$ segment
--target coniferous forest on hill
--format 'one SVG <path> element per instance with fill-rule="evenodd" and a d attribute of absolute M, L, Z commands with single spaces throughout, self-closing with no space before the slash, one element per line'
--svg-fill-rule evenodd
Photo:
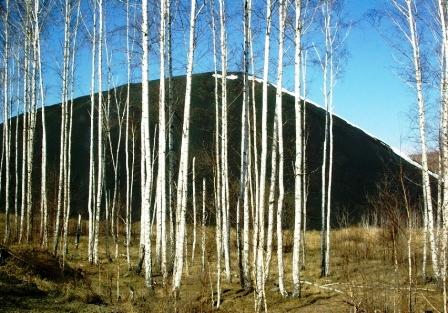
<path fill-rule="evenodd" d="M 448 3 L 444 0 L 383 0 L 371 3 L 348 0 L 205 0 L 1 0 L 0 9 L 0 312 L 433 312 L 448 312 L 447 273 L 448 265 Z M 402 108 L 404 101 L 415 112 L 409 128 L 415 129 L 417 146 L 408 156 L 387 144 L 398 129 L 389 123 L 383 102 L 371 104 L 377 93 L 384 97 L 394 96 L 386 101 Z M 391 138 L 375 137 L 355 124 L 382 117 Z M 354 109 L 352 98 L 367 112 L 350 122 L 336 114 L 341 106 Z M 369 62 L 363 72 L 350 66 L 351 50 L 362 51 Z M 373 67 L 393 67 L 394 81 L 387 77 L 368 77 Z M 354 72 L 376 92 L 360 94 L 352 77 Z M 362 27 L 378 48 L 368 52 L 369 41 L 350 36 Z M 353 85 L 348 93 L 344 87 L 345 69 Z M 377 65 L 391 53 L 396 63 Z M 412 101 L 405 97 L 395 81 L 401 82 Z M 368 116 L 369 106 L 377 108 L 377 116 Z"/>

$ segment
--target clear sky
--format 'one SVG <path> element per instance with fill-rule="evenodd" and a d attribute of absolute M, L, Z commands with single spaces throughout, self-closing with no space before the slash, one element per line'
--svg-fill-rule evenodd
<path fill-rule="evenodd" d="M 415 96 L 412 90 L 401 80 L 396 72 L 393 50 L 382 36 L 391 34 L 380 34 L 379 30 L 373 28 L 365 16 L 370 10 L 380 8 L 385 0 L 346 0 L 346 10 L 348 17 L 354 21 L 359 21 L 351 30 L 350 34 L 346 41 L 349 55 L 343 75 L 335 87 L 334 110 L 339 116 L 360 127 L 381 140 L 407 153 L 416 151 L 415 138 L 409 139 L 416 134 L 411 130 L 415 123 L 411 118 L 415 103 Z M 309 97 L 317 102 L 322 103 L 320 73 L 313 71 L 312 76 L 311 88 Z"/>
<path fill-rule="evenodd" d="M 365 16 L 370 10 L 381 8 L 389 0 L 345 0 L 345 9 L 348 20 L 357 21 L 346 41 L 349 56 L 342 76 L 335 87 L 334 111 L 341 117 L 394 147 L 408 153 L 416 151 L 416 143 L 415 132 L 411 130 L 416 124 L 410 116 L 415 107 L 415 94 L 399 77 L 394 68 L 393 50 L 383 36 L 390 35 L 372 27 Z M 52 35 L 53 38 L 42 46 L 52 52 L 47 55 L 47 62 L 53 67 L 47 71 L 47 103 L 60 102 L 59 97 L 60 89 L 56 76 L 50 72 L 58 67 L 57 60 L 61 60 L 61 45 L 54 44 L 58 35 Z M 81 48 L 77 64 L 76 96 L 88 94 L 90 85 L 90 48 L 85 38 L 81 39 Z M 202 43 L 196 54 L 195 72 L 212 71 L 211 36 L 200 30 L 199 39 Z M 114 53 L 112 62 L 116 83 L 122 85 L 125 81 L 125 68 L 123 57 L 125 42 L 122 36 L 120 39 L 109 39 Z M 241 17 L 241 0 L 227 0 L 228 12 L 235 12 L 237 22 L 229 22 L 228 31 L 229 41 L 237 41 L 236 47 L 242 48 Z M 309 66 L 309 99 L 322 104 L 321 85 L 321 74 L 317 67 Z M 111 28 L 125 21 L 122 10 L 112 7 L 106 17 Z M 183 43 L 188 35 L 182 34 L 177 37 L 176 49 L 180 60 L 186 59 Z M 150 79 L 157 79 L 158 56 L 154 55 L 151 59 Z M 291 90 L 292 83 L 292 67 L 285 67 L 285 86 Z M 139 81 L 138 64 L 140 55 L 136 53 L 134 59 L 137 68 L 133 76 L 133 81 Z M 230 70 L 238 70 L 235 65 L 237 58 L 231 57 L 229 63 Z M 270 77 L 275 80 L 276 65 L 272 63 Z M 62 30 L 58 30 L 62 25 L 54 26 L 54 34 L 62 34 Z M 176 74 L 183 74 L 182 64 L 178 64 Z M 199 19 L 207 20 L 209 15 L 208 9 Z M 275 42 L 272 46 L 271 56 L 276 56 Z M 263 42 L 260 34 L 257 39 L 258 45 Z M 208 28 L 205 21 L 199 27 Z M 90 17 L 84 17 L 87 24 Z M 255 1 L 256 5 L 261 5 L 259 1 Z M 387 26 L 382 30 L 387 33 Z M 277 19 L 276 13 L 273 19 Z"/>

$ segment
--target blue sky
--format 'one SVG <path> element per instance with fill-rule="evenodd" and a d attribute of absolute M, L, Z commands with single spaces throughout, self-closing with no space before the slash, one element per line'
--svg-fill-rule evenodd
<path fill-rule="evenodd" d="M 372 27 L 365 16 L 371 9 L 382 7 L 388 0 L 345 0 L 345 10 L 349 20 L 358 21 L 351 31 L 346 43 L 349 56 L 342 76 L 335 87 L 334 111 L 341 117 L 387 143 L 407 153 L 413 152 L 417 149 L 415 133 L 412 129 L 415 123 L 410 117 L 415 105 L 415 95 L 399 77 L 394 68 L 393 50 L 382 36 L 387 35 Z M 90 81 L 90 47 L 83 38 L 84 44 L 80 51 L 77 63 L 77 85 L 75 97 L 89 93 Z M 211 51 L 211 35 L 201 30 L 200 35 L 200 45 L 196 56 L 195 72 L 213 71 Z M 124 39 L 110 39 L 110 45 L 114 47 L 113 68 L 115 79 L 118 85 L 125 82 L 125 67 L 123 63 Z M 236 41 L 235 46 L 240 47 L 242 21 L 240 20 L 241 2 L 236 0 L 228 0 L 228 12 L 236 12 L 237 23 L 229 23 L 228 29 L 229 42 Z M 317 67 L 309 66 L 309 99 L 322 104 L 321 85 L 321 74 Z M 59 102 L 60 89 L 58 79 L 52 69 L 46 72 L 47 82 L 47 104 Z M 46 46 L 42 47 L 51 51 L 46 58 L 47 63 L 52 64 L 53 68 L 61 58 L 60 45 L 55 44 L 58 35 L 52 35 Z M 175 46 L 180 60 L 175 74 L 182 74 L 183 68 L 182 62 L 186 57 L 183 42 L 187 35 L 179 34 Z M 108 23 L 118 25 L 124 21 L 123 11 L 110 10 L 107 17 Z M 153 54 L 150 79 L 157 79 L 158 56 Z M 285 66 L 285 85 L 291 90 L 292 72 L 291 67 Z M 272 63 L 270 77 L 275 80 L 276 65 Z M 230 59 L 229 64 L 230 70 L 235 70 L 235 59 Z M 276 51 L 275 41 L 272 46 L 271 56 L 275 59 Z M 256 45 L 262 45 L 262 34 L 258 36 Z M 133 76 L 134 81 L 139 81 L 138 68 Z M 208 11 L 200 17 L 204 20 L 209 16 Z M 57 28 L 62 26 L 57 24 L 54 28 L 54 34 L 58 33 Z M 207 30 L 206 21 L 199 25 Z M 134 60 L 137 65 L 139 56 L 137 53 Z M 388 28 L 384 26 L 383 31 L 388 32 Z M 278 19 L 275 12 L 274 19 Z M 91 17 L 85 17 L 87 21 Z"/>
<path fill-rule="evenodd" d="M 387 143 L 407 153 L 415 151 L 416 147 L 415 142 L 415 133 L 411 129 L 415 124 L 410 117 L 415 104 L 415 97 L 413 92 L 400 78 L 394 67 L 394 51 L 382 36 L 387 34 L 380 34 L 380 30 L 374 29 L 367 20 L 366 13 L 375 8 L 381 8 L 384 0 L 346 0 L 346 8 L 348 17 L 354 21 L 360 21 L 352 29 L 346 42 L 349 55 L 343 74 L 335 87 L 334 110 L 338 115 Z M 317 102 L 322 103 L 320 80 L 321 74 L 312 70 L 312 79 L 311 88 L 309 97 Z M 387 27 L 382 30 L 387 31 Z"/>

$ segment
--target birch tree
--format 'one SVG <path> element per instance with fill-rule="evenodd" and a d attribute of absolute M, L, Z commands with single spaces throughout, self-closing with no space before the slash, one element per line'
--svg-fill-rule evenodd
<path fill-rule="evenodd" d="M 418 109 L 418 121 L 420 142 L 422 171 L 422 181 L 425 211 L 424 216 L 427 226 L 429 238 L 433 273 L 436 278 L 440 278 L 440 273 L 439 262 L 437 253 L 436 238 L 434 226 L 432 194 L 429 175 L 427 154 L 426 119 L 426 106 L 423 91 L 423 82 L 421 58 L 420 43 L 415 16 L 416 12 L 416 3 L 412 0 L 390 0 L 397 12 L 406 20 L 406 25 L 402 25 L 398 19 L 392 18 L 394 23 L 402 33 L 406 41 L 409 48 L 411 49 L 412 59 L 413 79 L 415 86 L 416 97 Z"/>
<path fill-rule="evenodd" d="M 65 256 L 68 250 L 67 241 L 68 243 L 68 230 L 71 207 L 71 160 L 72 152 L 71 154 L 72 141 L 73 111 L 74 89 L 74 78 L 75 76 L 74 71 L 75 67 L 76 47 L 77 36 L 80 17 L 81 1 L 78 0 L 76 7 L 76 15 L 74 28 L 72 38 L 70 39 L 72 43 L 69 52 L 69 69 L 70 67 L 69 79 L 67 89 L 67 101 L 69 105 L 67 121 L 66 137 L 67 145 L 66 158 L 65 181 L 65 194 L 66 192 L 65 201 L 64 225 L 63 244 L 63 260 L 65 260 Z"/>
<path fill-rule="evenodd" d="M 47 166 L 47 134 L 46 130 L 45 109 L 45 102 L 44 93 L 41 55 L 40 34 L 40 30 L 38 14 L 36 14 L 35 19 L 35 23 L 38 59 L 39 81 L 41 108 L 42 135 L 41 152 L 41 203 L 40 207 L 41 211 L 41 239 L 42 247 L 47 248 L 48 244 L 48 217 L 47 194 L 47 184 L 46 180 L 47 172 L 46 170 Z M 35 1 L 35 11 L 39 13 L 39 1 Z M 17 179 L 16 182 L 17 185 Z"/>
<path fill-rule="evenodd" d="M 261 127 L 262 131 L 261 138 L 261 153 L 260 164 L 258 212 L 258 230 L 259 232 L 257 245 L 256 280 L 256 294 L 257 292 L 256 307 L 257 311 L 259 311 L 263 300 L 265 300 L 264 289 L 265 278 L 264 269 L 264 258 L 265 236 L 265 220 L 264 218 L 266 179 L 267 147 L 267 118 L 268 96 L 268 86 L 269 64 L 270 40 L 272 13 L 271 1 L 267 0 L 266 5 L 266 24 L 264 50 L 263 75 L 262 98 L 262 112 Z"/>
<path fill-rule="evenodd" d="M 229 206 L 229 188 L 228 165 L 228 144 L 227 105 L 227 45 L 225 5 L 223 0 L 218 0 L 219 6 L 220 34 L 221 73 L 221 151 L 220 155 L 221 159 L 221 199 L 223 240 L 224 260 L 226 275 L 229 282 L 231 281 L 230 254 L 230 229 Z"/>
<path fill-rule="evenodd" d="M 321 171 L 322 186 L 321 199 L 321 220 L 322 224 L 321 231 L 321 276 L 328 276 L 330 272 L 330 236 L 332 197 L 333 154 L 334 141 L 333 134 L 333 96 L 337 78 L 341 70 L 344 50 L 343 45 L 350 31 L 350 27 L 343 20 L 341 3 L 333 0 L 326 0 L 321 4 L 320 11 L 322 20 L 323 46 L 322 48 L 323 52 L 319 53 L 318 49 L 314 46 L 322 72 L 322 94 L 326 110 L 322 168 Z"/>
<path fill-rule="evenodd" d="M 201 231 L 201 266 L 203 272 L 205 269 L 205 255 L 206 235 L 206 184 L 206 180 L 207 179 L 203 178 L 202 191 L 202 208 Z"/>
<path fill-rule="evenodd" d="M 210 0 L 209 7 L 210 7 L 213 53 L 214 75 L 214 93 L 215 115 L 215 159 L 214 182 L 214 190 L 216 226 L 215 228 L 216 242 L 216 273 L 217 279 L 216 283 L 217 295 L 216 308 L 219 308 L 221 296 L 221 265 L 222 243 L 222 230 L 221 223 L 222 225 L 221 210 L 221 171 L 220 144 L 221 146 L 220 135 L 221 131 L 220 124 L 220 112 L 218 88 L 217 59 L 217 46 L 215 14 L 215 7 L 214 0 Z"/>
<path fill-rule="evenodd" d="M 94 122 L 95 110 L 95 94 L 94 96 L 96 72 L 95 66 L 96 52 L 96 8 L 97 4 L 94 0 L 93 19 L 93 27 L 91 38 L 92 38 L 91 63 L 91 74 L 90 97 L 90 135 L 89 158 L 89 180 L 88 203 L 88 210 L 89 220 L 88 224 L 89 228 L 88 237 L 88 258 L 90 263 L 94 263 L 94 220 L 95 196 L 94 198 L 95 190 L 95 166 L 94 143 L 95 126 Z"/>
<path fill-rule="evenodd" d="M 141 188 L 141 194 L 142 204 L 141 213 L 142 217 L 141 222 L 141 231 L 143 238 L 140 244 L 144 247 L 145 283 L 148 288 L 153 288 L 152 271 L 151 244 L 151 237 L 150 220 L 149 216 L 150 212 L 150 189 L 152 178 L 152 166 L 150 140 L 149 125 L 149 95 L 148 72 L 148 40 L 149 32 L 148 23 L 147 0 L 142 0 L 142 22 L 141 26 L 143 54 L 142 57 L 142 104 L 141 127 L 141 179 L 142 183 Z"/>
<path fill-rule="evenodd" d="M 303 154 L 303 146 L 302 142 L 303 138 L 302 117 L 302 107 L 300 101 L 301 90 L 300 71 L 301 41 L 302 30 L 301 19 L 301 0 L 295 0 L 295 27 L 294 40 L 295 44 L 294 65 L 294 72 L 295 106 L 295 151 L 295 179 L 294 202 L 295 212 L 294 235 L 293 258 L 293 267 L 292 271 L 293 279 L 293 296 L 300 296 L 301 287 L 300 282 L 300 250 L 302 215 L 302 199 L 303 195 L 302 193 Z"/>
<path fill-rule="evenodd" d="M 441 275 L 443 291 L 443 309 L 445 313 L 448 312 L 447 303 L 447 268 L 448 262 L 446 252 L 447 254 L 448 230 L 448 184 L 444 182 L 448 181 L 448 173 L 447 169 L 448 163 L 448 7 L 445 1 L 438 0 L 439 19 L 441 31 L 441 57 L 440 55 L 441 70 L 440 93 L 441 93 L 440 106 L 441 123 L 440 136 L 440 158 L 442 165 L 442 170 L 439 174 L 442 178 L 442 186 L 441 190 L 442 198 L 442 202 L 439 209 L 442 211 L 443 220 L 442 229 L 442 247 L 441 252 L 442 256 L 441 261 Z"/>
<path fill-rule="evenodd" d="M 173 277 L 173 292 L 178 295 L 180 286 L 182 274 L 184 257 L 183 249 L 185 237 L 185 219 L 187 200 L 187 181 L 188 167 L 189 145 L 190 112 L 191 98 L 191 86 L 195 45 L 195 25 L 197 16 L 196 7 L 196 0 L 191 0 L 189 32 L 189 42 L 187 58 L 187 68 L 186 81 L 185 98 L 180 154 L 179 171 L 177 185 L 176 218 L 176 244 Z M 202 7 L 198 10 L 200 11 Z"/>
<path fill-rule="evenodd" d="M 61 119 L 60 142 L 59 172 L 57 200 L 56 223 L 54 231 L 53 253 L 56 255 L 60 238 L 60 227 L 61 213 L 63 216 L 63 221 L 65 221 L 67 187 L 66 183 L 67 159 L 67 145 L 68 123 L 68 119 L 69 111 L 67 107 L 68 105 L 68 91 L 69 69 L 70 41 L 71 7 L 71 0 L 66 0 L 64 4 L 64 32 L 63 53 L 62 76 L 61 105 Z"/>
<path fill-rule="evenodd" d="M 4 108 L 3 113 L 3 127 L 4 147 L 6 163 L 5 166 L 6 170 L 5 179 L 5 225 L 4 242 L 7 243 L 9 239 L 10 235 L 10 228 L 9 205 L 9 193 L 10 171 L 10 139 L 9 118 L 10 114 L 9 112 L 8 77 L 9 65 L 8 67 L 9 59 L 9 0 L 6 0 L 5 6 L 4 27 L 4 54 L 3 61 L 4 65 L 3 86 L 3 100 L 4 100 L 3 104 Z"/>
<path fill-rule="evenodd" d="M 192 254 L 191 258 L 192 266 L 194 263 L 195 252 L 196 242 L 196 233 L 197 217 L 196 196 L 196 184 L 195 165 L 196 157 L 193 157 L 192 164 L 192 187 L 193 217 L 193 233 L 192 250 Z"/>
<path fill-rule="evenodd" d="M 243 98 L 241 118 L 241 169 L 239 197 L 237 207 L 237 216 L 238 226 L 237 233 L 239 246 L 238 246 L 240 274 L 240 283 L 243 288 L 250 288 L 249 269 L 248 259 L 249 257 L 249 201 L 248 192 L 249 158 L 249 139 L 250 133 L 248 132 L 249 128 L 249 86 L 248 80 L 249 58 L 249 36 L 248 32 L 249 22 L 249 18 L 250 0 L 244 0 L 244 23 L 243 38 L 244 42 L 243 49 Z M 243 234 L 241 235 L 240 224 L 239 226 L 241 205 L 243 213 Z"/>
<path fill-rule="evenodd" d="M 158 162 L 157 193 L 157 230 L 156 249 L 158 257 L 161 259 L 161 267 L 164 283 L 167 277 L 166 252 L 166 129 L 165 106 L 165 47 L 166 43 L 165 34 L 165 27 L 167 15 L 166 6 L 166 0 L 160 0 L 160 33 L 159 37 L 160 59 L 159 101 L 159 125 Z"/>
<path fill-rule="evenodd" d="M 282 99 L 283 71 L 284 35 L 287 10 L 287 1 L 281 0 L 279 8 L 279 18 L 280 22 L 279 29 L 278 65 L 276 100 L 276 108 L 275 117 L 277 121 L 278 135 L 278 153 L 279 161 L 278 168 L 279 193 L 277 205 L 277 252 L 278 274 L 279 292 L 285 297 L 287 294 L 284 284 L 283 246 L 283 237 L 282 216 L 284 196 L 285 192 L 284 183 L 284 160 L 283 137 Z"/>
<path fill-rule="evenodd" d="M 34 153 L 34 145 L 36 121 L 36 78 L 37 66 L 36 41 L 32 39 L 35 37 L 32 23 L 33 19 L 34 9 L 31 3 L 27 3 L 27 9 L 28 13 L 27 17 L 29 20 L 27 24 L 28 26 L 28 36 L 30 36 L 29 54 L 30 64 L 30 70 L 29 83 L 30 87 L 29 92 L 29 108 L 30 112 L 29 117 L 29 126 L 27 129 L 28 133 L 27 140 L 27 162 L 26 166 L 27 174 L 27 179 L 26 183 L 27 187 L 26 200 L 26 218 L 27 222 L 26 226 L 26 240 L 27 244 L 31 240 L 32 222 L 31 218 L 32 216 L 33 199 L 32 184 Z"/>

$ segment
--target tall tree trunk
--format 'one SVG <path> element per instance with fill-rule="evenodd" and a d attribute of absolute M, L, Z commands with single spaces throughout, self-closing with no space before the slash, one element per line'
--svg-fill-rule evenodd
<path fill-rule="evenodd" d="M 165 27 L 167 15 L 166 8 L 166 4 L 167 0 L 161 0 L 160 9 L 160 34 L 159 38 L 160 56 L 160 69 L 159 92 L 159 128 L 158 161 L 157 197 L 157 231 L 156 248 L 157 254 L 161 261 L 160 262 L 164 285 L 167 278 L 166 249 L 166 164 L 166 129 L 165 106 L 165 33 Z"/>
<path fill-rule="evenodd" d="M 8 64 L 9 52 L 9 0 L 6 0 L 5 6 L 4 29 L 4 64 L 3 89 L 4 110 L 3 121 L 3 130 L 5 157 L 6 160 L 5 165 L 6 170 L 5 179 L 5 226 L 4 241 L 6 244 L 9 240 L 10 234 L 9 199 L 10 165 L 10 134 L 9 123 L 10 125 L 9 116 L 10 116 L 9 111 L 8 78 L 9 78 L 8 74 L 9 68 Z"/>
<path fill-rule="evenodd" d="M 37 38 L 37 45 L 39 77 L 41 108 L 42 133 L 41 156 L 41 239 L 42 247 L 47 248 L 48 244 L 48 216 L 47 193 L 47 188 L 46 177 L 47 173 L 46 169 L 47 163 L 47 136 L 46 132 L 45 109 L 45 100 L 43 82 L 42 68 L 41 61 L 41 55 L 40 36 L 38 15 L 36 14 L 36 19 L 35 23 Z M 39 10 L 38 6 L 39 1 L 36 1 L 35 6 L 36 6 L 35 11 L 38 12 Z"/>
<path fill-rule="evenodd" d="M 98 248 L 99 240 L 100 222 L 103 186 L 104 172 L 104 157 L 103 150 L 104 152 L 103 133 L 103 109 L 102 78 L 102 55 L 104 34 L 103 33 L 103 0 L 98 0 L 98 17 L 99 21 L 98 38 L 98 62 L 97 66 L 98 80 L 98 107 L 97 136 L 98 140 L 97 155 L 98 160 L 97 171 L 96 198 L 95 215 L 94 244 L 93 253 L 94 263 L 98 265 L 99 257 L 99 253 Z"/>
<path fill-rule="evenodd" d="M 143 239 L 140 244 L 144 246 L 145 255 L 144 257 L 145 271 L 145 283 L 148 288 L 153 288 L 152 272 L 151 241 L 151 235 L 150 220 L 149 216 L 150 212 L 150 203 L 152 175 L 152 166 L 150 140 L 149 125 L 149 95 L 148 72 L 148 42 L 149 30 L 148 25 L 147 0 L 142 0 L 142 17 L 143 17 L 141 26 L 143 54 L 142 59 L 142 105 L 141 128 L 141 139 L 142 143 L 141 154 L 141 162 L 142 166 L 141 171 L 141 177 L 142 183 L 141 188 L 142 210 L 142 217 L 141 224 Z"/>
<path fill-rule="evenodd" d="M 195 251 L 196 241 L 196 233 L 197 217 L 196 196 L 196 182 L 195 167 L 195 163 L 196 159 L 197 158 L 193 157 L 192 166 L 192 192 L 193 212 L 193 235 L 192 248 L 192 252 L 191 261 L 193 266 L 194 264 Z"/>
<path fill-rule="evenodd" d="M 267 0 L 266 5 L 266 25 L 265 36 L 264 55 L 263 78 L 262 103 L 262 114 L 261 127 L 262 131 L 261 138 L 261 149 L 259 185 L 258 217 L 259 221 L 258 228 L 259 232 L 257 246 L 257 267 L 256 290 L 257 296 L 256 303 L 257 312 L 261 309 L 262 300 L 265 300 L 264 289 L 265 278 L 264 271 L 264 259 L 265 237 L 265 222 L 264 217 L 266 180 L 267 146 L 267 122 L 268 100 L 268 87 L 269 65 L 270 39 L 272 14 L 271 1 Z"/>
<path fill-rule="evenodd" d="M 201 268 L 203 272 L 205 269 L 205 255 L 206 235 L 206 180 L 207 179 L 203 178 L 202 191 L 202 217 L 201 222 L 202 226 L 201 239 Z"/>
<path fill-rule="evenodd" d="M 221 135 L 221 185 L 221 197 L 222 221 L 224 260 L 226 275 L 229 282 L 231 281 L 230 254 L 230 228 L 229 205 L 229 189 L 228 166 L 228 159 L 227 155 L 228 149 L 227 110 L 227 42 L 224 1 L 223 0 L 219 0 L 220 34 L 221 69 L 221 128 L 222 126 Z"/>
<path fill-rule="evenodd" d="M 166 5 L 166 14 L 168 21 L 166 32 L 167 40 L 166 39 L 167 47 L 167 56 L 168 78 L 168 175 L 168 205 L 170 224 L 170 251 L 172 255 L 175 244 L 174 241 L 175 229 L 173 213 L 174 209 L 174 192 L 175 188 L 174 183 L 175 182 L 174 175 L 174 138 L 174 103 L 173 84 L 172 80 L 173 76 L 172 47 L 172 25 L 171 0 L 167 0 Z"/>
<path fill-rule="evenodd" d="M 173 292 L 178 293 L 180 286 L 182 274 L 184 257 L 183 250 L 185 235 L 185 219 L 187 199 L 187 182 L 188 166 L 189 144 L 190 111 L 191 97 L 191 86 L 195 45 L 195 25 L 197 13 L 196 10 L 196 0 L 191 0 L 191 6 L 189 32 L 189 44 L 187 60 L 187 70 L 185 96 L 184 110 L 180 156 L 178 181 L 177 186 L 176 219 L 176 246 L 173 277 Z"/>
<path fill-rule="evenodd" d="M 88 239 L 88 258 L 90 263 L 94 263 L 94 231 L 95 233 L 94 224 L 94 220 L 95 206 L 96 208 L 94 193 L 95 195 L 95 172 L 96 174 L 95 165 L 94 142 L 95 126 L 94 122 L 95 110 L 95 83 L 96 71 L 95 67 L 96 47 L 96 12 L 97 2 L 94 0 L 93 21 L 92 48 L 91 52 L 92 56 L 91 63 L 91 75 L 90 98 L 90 135 L 89 158 L 89 180 L 88 203 L 89 226 Z"/>
<path fill-rule="evenodd" d="M 131 52 L 129 43 L 129 39 L 130 33 L 129 34 L 130 24 L 129 16 L 130 10 L 130 0 L 126 0 L 126 50 L 127 72 L 126 102 L 125 129 L 125 155 L 126 177 L 126 223 L 125 221 L 126 229 L 126 253 L 128 270 L 132 269 L 131 268 L 130 252 L 131 236 L 131 219 L 132 195 L 130 191 L 130 187 L 131 183 L 130 179 L 129 148 L 129 132 L 130 120 L 129 116 L 130 112 L 130 98 L 131 64 Z"/>
<path fill-rule="evenodd" d="M 278 65 L 277 93 L 276 94 L 276 114 L 278 133 L 278 142 L 279 172 L 278 176 L 279 184 L 279 193 L 277 207 L 277 253 L 278 275 L 279 290 L 284 298 L 287 294 L 284 284 L 283 246 L 282 214 L 284 197 L 284 170 L 283 127 L 282 110 L 283 102 L 282 104 L 283 66 L 283 56 L 284 38 L 285 24 L 287 12 L 287 0 L 281 0 L 279 10 L 279 18 L 280 22 L 279 31 Z"/>

